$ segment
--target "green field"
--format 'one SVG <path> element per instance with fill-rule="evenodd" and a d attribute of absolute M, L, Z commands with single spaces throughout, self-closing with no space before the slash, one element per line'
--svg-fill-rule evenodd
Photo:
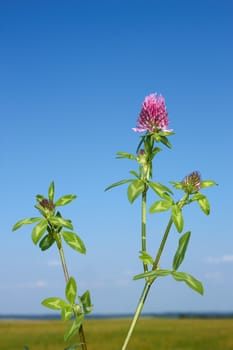
<path fill-rule="evenodd" d="M 133 337 L 127 350 L 212 350 L 233 350 L 233 319 L 171 319 L 141 318 L 138 323 Z M 0 321 L 0 350 L 22 350 L 26 344 L 30 350 L 62 350 L 70 344 L 77 342 L 78 338 L 74 337 L 73 342 L 68 344 L 63 342 L 63 334 L 67 327 L 67 323 L 60 321 L 5 321 Z M 84 325 L 88 346 L 88 350 L 120 350 L 130 322 L 130 319 L 106 319 L 92 320 L 85 321 Z"/>

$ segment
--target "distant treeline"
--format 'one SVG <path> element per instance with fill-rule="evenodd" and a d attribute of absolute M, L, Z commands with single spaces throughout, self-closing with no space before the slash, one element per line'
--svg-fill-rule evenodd
<path fill-rule="evenodd" d="M 186 319 L 195 318 L 201 318 L 205 319 L 218 318 L 233 318 L 233 312 L 168 312 L 164 313 L 144 313 L 141 317 L 150 318 L 172 318 L 181 319 L 188 318 Z M 25 315 L 21 314 L 0 314 L 0 320 L 60 320 L 60 314 L 29 314 Z M 130 314 L 117 314 L 111 313 L 113 314 L 93 314 L 88 316 L 87 319 L 111 319 L 130 318 L 134 315 Z"/>

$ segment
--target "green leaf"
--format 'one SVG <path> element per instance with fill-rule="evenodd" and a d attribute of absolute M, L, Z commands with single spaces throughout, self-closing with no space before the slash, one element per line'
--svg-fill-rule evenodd
<path fill-rule="evenodd" d="M 210 211 L 210 205 L 208 199 L 204 195 L 200 193 L 196 193 L 196 194 L 192 196 L 191 201 L 197 201 L 202 211 L 207 215 L 209 215 Z"/>
<path fill-rule="evenodd" d="M 168 275 L 171 274 L 172 271 L 168 270 L 160 269 L 156 269 L 158 270 L 154 270 L 140 274 L 137 275 L 133 277 L 133 280 L 138 280 L 144 278 L 152 278 L 163 277 Z"/>
<path fill-rule="evenodd" d="M 39 203 L 35 205 L 35 208 L 38 209 L 41 214 L 42 214 L 45 218 L 48 212 L 49 212 L 47 208 L 45 208 L 40 204 Z"/>
<path fill-rule="evenodd" d="M 48 222 L 47 219 L 43 218 L 42 218 L 38 224 L 33 228 L 31 236 L 33 241 L 36 245 L 41 238 L 47 229 Z"/>
<path fill-rule="evenodd" d="M 173 193 L 168 187 L 163 185 L 163 184 L 155 182 L 149 182 L 149 185 L 151 188 L 157 195 L 166 200 L 169 196 L 168 193 L 173 194 Z"/>
<path fill-rule="evenodd" d="M 89 314 L 92 310 L 93 309 L 93 305 L 91 303 L 91 299 L 89 290 L 87 290 L 80 298 L 81 304 L 82 302 L 83 309 L 85 314 Z"/>
<path fill-rule="evenodd" d="M 66 296 L 66 298 L 69 302 L 70 304 L 74 304 L 75 302 L 76 297 L 77 293 L 77 285 L 75 279 L 72 277 L 70 277 L 67 283 L 65 292 Z"/>
<path fill-rule="evenodd" d="M 73 310 L 72 306 L 67 306 L 61 309 L 61 319 L 67 321 L 65 320 L 69 320 L 72 316 L 73 314 Z"/>
<path fill-rule="evenodd" d="M 191 232 L 189 231 L 184 234 L 183 234 L 179 240 L 179 244 L 173 260 L 173 269 L 176 270 L 178 269 L 182 262 L 185 256 L 185 255 L 189 241 L 191 234 Z"/>
<path fill-rule="evenodd" d="M 69 308 L 70 306 L 70 305 L 66 303 L 63 299 L 55 297 L 51 297 L 43 300 L 41 304 L 46 307 L 53 310 L 62 310 L 64 308 Z"/>
<path fill-rule="evenodd" d="M 181 233 L 183 229 L 184 222 L 183 218 L 182 211 L 177 204 L 176 204 L 172 206 L 172 218 L 178 232 Z"/>
<path fill-rule="evenodd" d="M 54 182 L 52 181 L 49 187 L 48 192 L 48 197 L 51 202 L 55 201 L 54 200 Z"/>
<path fill-rule="evenodd" d="M 152 152 L 152 158 L 151 156 L 152 160 L 156 154 L 161 151 L 162 151 L 162 149 L 158 147 L 155 147 Z"/>
<path fill-rule="evenodd" d="M 157 132 L 156 131 L 153 135 L 153 139 L 154 138 L 156 142 L 160 142 L 161 138 L 159 133 Z"/>
<path fill-rule="evenodd" d="M 144 263 L 148 264 L 153 265 L 154 260 L 153 259 L 146 251 L 140 251 L 141 256 L 140 254 L 139 259 L 141 259 Z"/>
<path fill-rule="evenodd" d="M 162 136 L 171 136 L 175 134 L 173 131 L 161 131 L 158 133 Z"/>
<path fill-rule="evenodd" d="M 29 218 L 23 219 L 19 221 L 13 226 L 12 231 L 14 231 L 18 229 L 22 226 L 26 224 L 30 224 L 40 221 L 41 219 L 40 217 L 37 217 L 33 218 Z"/>
<path fill-rule="evenodd" d="M 84 317 L 84 315 L 79 315 L 78 317 L 77 315 L 71 326 L 65 334 L 64 339 L 66 341 L 68 341 L 80 327 L 82 324 Z"/>
<path fill-rule="evenodd" d="M 49 222 L 53 225 L 59 227 L 65 227 L 71 229 L 73 229 L 73 226 L 70 220 L 63 219 L 62 217 L 58 216 L 54 216 L 49 218 Z"/>
<path fill-rule="evenodd" d="M 209 180 L 204 180 L 206 181 L 201 181 L 200 186 L 202 188 L 206 188 L 212 186 L 218 185 L 215 181 Z"/>
<path fill-rule="evenodd" d="M 40 241 L 39 246 L 42 251 L 44 251 L 50 248 L 55 241 L 55 240 L 51 234 L 48 234 Z"/>
<path fill-rule="evenodd" d="M 122 180 L 112 184 L 106 188 L 105 187 L 105 191 L 109 191 L 108 190 L 121 185 L 134 181 L 131 179 L 124 179 L 126 180 Z"/>
<path fill-rule="evenodd" d="M 46 198 L 42 195 L 41 194 L 37 194 L 36 196 L 36 200 L 39 202 L 43 200 L 44 199 Z"/>
<path fill-rule="evenodd" d="M 199 205 L 203 212 L 207 215 L 209 215 L 210 211 L 210 205 L 208 200 L 205 196 L 204 198 L 200 199 L 197 201 Z"/>
<path fill-rule="evenodd" d="M 196 193 L 191 197 L 190 201 L 198 201 L 200 199 L 205 198 L 205 197 L 202 193 L 198 192 Z"/>
<path fill-rule="evenodd" d="M 132 170 L 129 172 L 136 177 L 138 180 L 140 178 L 137 172 Z"/>
<path fill-rule="evenodd" d="M 87 253 L 86 252 L 86 249 L 84 243 L 78 235 L 72 232 L 64 231 L 61 232 L 61 233 L 66 243 L 73 249 L 83 254 Z"/>
<path fill-rule="evenodd" d="M 117 156 L 116 158 L 118 159 L 125 158 L 133 160 L 136 160 L 136 157 L 132 154 L 124 152 L 117 152 Z"/>
<path fill-rule="evenodd" d="M 173 186 L 174 188 L 179 190 L 183 190 L 184 186 L 182 182 L 169 181 Z"/>
<path fill-rule="evenodd" d="M 145 186 L 143 181 L 141 180 L 132 180 L 131 184 L 128 187 L 128 191 L 127 191 L 129 203 L 133 203 L 136 198 L 144 191 Z"/>
<path fill-rule="evenodd" d="M 166 211 L 170 209 L 172 207 L 173 203 L 172 201 L 163 200 L 161 201 L 157 201 L 154 203 L 152 205 L 149 210 L 150 213 L 153 213 Z"/>
<path fill-rule="evenodd" d="M 78 197 L 76 195 L 68 194 L 69 195 L 65 195 L 61 197 L 55 202 L 55 206 L 62 206 L 66 205 L 71 202 Z"/>
<path fill-rule="evenodd" d="M 172 147 L 172 146 L 167 137 L 166 136 L 162 136 L 160 133 L 160 142 L 161 142 L 166 146 L 171 149 Z"/>
<path fill-rule="evenodd" d="M 175 280 L 179 281 L 183 281 L 184 282 L 191 288 L 197 292 L 202 295 L 204 294 L 204 291 L 202 283 L 193 277 L 192 275 L 182 272 L 173 271 L 172 274 Z"/>

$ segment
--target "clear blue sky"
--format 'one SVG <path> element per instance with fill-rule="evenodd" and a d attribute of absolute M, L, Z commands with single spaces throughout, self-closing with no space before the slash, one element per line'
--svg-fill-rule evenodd
<path fill-rule="evenodd" d="M 171 180 L 178 181 L 193 170 L 200 170 L 203 179 L 214 179 L 220 185 L 204 191 L 211 203 L 211 214 L 207 217 L 194 205 L 185 210 L 185 230 L 192 230 L 190 246 L 181 269 L 201 280 L 206 288 L 203 297 L 169 278 L 160 279 L 153 289 L 145 307 L 145 312 L 188 311 L 233 311 L 232 291 L 233 287 L 232 167 L 233 57 L 233 4 L 231 0 L 174 1 L 130 0 L 90 1 L 4 1 L 0 2 L 0 76 L 1 158 L 0 283 L 0 313 L 43 313 L 50 312 L 39 304 L 47 296 L 64 296 L 64 279 L 55 247 L 43 253 L 31 242 L 31 226 L 15 232 L 10 231 L 15 222 L 25 217 L 37 216 L 34 197 L 38 193 L 46 194 L 50 181 L 55 180 L 57 197 L 72 192 L 79 198 L 64 209 L 64 216 L 72 219 L 76 231 L 86 243 L 88 255 L 82 256 L 67 248 L 66 253 L 70 273 L 78 280 L 79 294 L 90 288 L 95 313 L 133 312 L 143 284 L 131 280 L 134 275 L 141 272 L 141 264 L 138 258 L 140 247 L 140 200 L 130 206 L 126 196 L 126 186 L 104 193 L 105 186 L 126 177 L 134 165 L 130 161 L 114 159 L 117 151 L 134 152 L 140 137 L 132 131 L 145 96 L 156 91 L 165 97 L 171 127 L 176 132 L 172 138 L 173 150 L 164 149 L 157 157 L 154 180 L 166 184 Z M 148 250 L 153 256 L 168 217 L 166 213 L 148 216 Z M 161 268 L 170 268 L 179 235 L 173 230 L 161 263 Z"/>

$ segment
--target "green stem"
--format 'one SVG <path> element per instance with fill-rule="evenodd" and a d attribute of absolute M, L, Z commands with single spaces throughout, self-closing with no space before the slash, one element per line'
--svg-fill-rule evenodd
<path fill-rule="evenodd" d="M 138 305 L 133 318 L 127 335 L 125 339 L 124 343 L 122 347 L 122 350 L 124 350 L 126 349 L 133 332 L 137 322 L 139 318 L 144 305 L 146 299 L 150 289 L 151 285 L 151 283 L 147 281 L 145 284 L 145 285 L 138 303 Z"/>
<path fill-rule="evenodd" d="M 138 305 L 131 323 L 127 336 L 123 345 L 122 350 L 125 350 L 128 344 L 141 313 L 148 294 L 151 286 L 154 281 L 151 282 L 147 281 L 142 292 Z M 173 222 L 172 218 L 170 218 L 163 237 L 155 259 L 153 265 L 152 270 L 155 270 L 157 267 L 167 239 Z"/>
<path fill-rule="evenodd" d="M 59 237 L 56 241 L 60 256 L 62 264 L 62 266 L 66 282 L 66 285 L 69 279 L 69 275 L 65 258 L 64 252 L 61 241 L 61 237 L 59 235 Z M 79 335 L 81 343 L 82 350 L 87 350 L 87 348 L 84 331 L 83 326 L 82 324 L 79 328 Z"/>
<path fill-rule="evenodd" d="M 151 286 L 155 280 L 155 279 L 151 281 L 147 280 L 145 284 L 136 310 L 133 318 L 128 332 L 123 345 L 122 350 L 126 349 L 135 327 L 138 320 L 140 316 L 148 294 Z M 172 226 L 173 222 L 172 216 L 171 216 L 168 223 L 165 231 L 160 245 L 155 259 L 151 270 L 156 270 L 162 253 L 169 234 L 170 230 Z M 146 251 L 146 195 L 147 189 L 146 187 L 142 195 L 142 250 Z M 178 203 L 181 209 L 185 204 L 186 199 L 188 198 L 187 193 Z M 144 272 L 148 272 L 148 266 L 145 263 L 144 268 Z M 146 271 L 145 266 L 146 265 Z"/>
<path fill-rule="evenodd" d="M 139 319 L 141 313 L 148 294 L 151 286 L 154 281 L 146 281 L 145 285 L 143 290 L 136 310 L 129 329 L 127 336 L 123 345 L 122 350 L 125 350 L 128 344 L 133 332 L 138 319 Z M 157 267 L 162 253 L 167 239 L 173 222 L 172 217 L 171 217 L 168 223 L 157 254 L 153 264 L 152 270 L 155 270 Z"/>
<path fill-rule="evenodd" d="M 162 253 L 167 239 L 172 225 L 173 223 L 172 216 L 169 221 L 165 231 L 160 245 L 155 259 L 153 265 L 152 270 L 156 270 Z"/>
<path fill-rule="evenodd" d="M 142 199 L 141 216 L 142 223 L 141 226 L 141 237 L 142 243 L 141 241 L 142 252 L 145 252 L 146 250 L 146 207 L 147 193 L 147 189 L 148 189 L 146 184 L 145 183 L 145 188 L 142 194 Z M 148 270 L 148 266 L 144 261 L 143 264 L 144 272 L 147 272 Z"/>
<path fill-rule="evenodd" d="M 156 270 L 158 266 L 159 261 L 165 245 L 167 239 L 173 222 L 172 216 L 171 216 L 167 226 L 163 237 L 159 248 L 155 259 L 153 265 L 152 270 Z M 177 203 L 180 208 L 181 209 L 185 204 L 186 200 L 187 200 L 189 195 L 187 194 L 185 194 L 179 201 L 178 203 Z"/>
<path fill-rule="evenodd" d="M 66 282 L 67 283 L 69 279 L 69 275 L 66 262 L 65 259 L 64 252 L 61 244 L 57 244 L 57 245 L 59 252 L 62 264 L 62 266 Z"/>
<path fill-rule="evenodd" d="M 85 337 L 83 325 L 82 324 L 79 328 L 79 336 L 81 341 L 81 345 L 83 350 L 87 350 L 87 346 Z"/>

